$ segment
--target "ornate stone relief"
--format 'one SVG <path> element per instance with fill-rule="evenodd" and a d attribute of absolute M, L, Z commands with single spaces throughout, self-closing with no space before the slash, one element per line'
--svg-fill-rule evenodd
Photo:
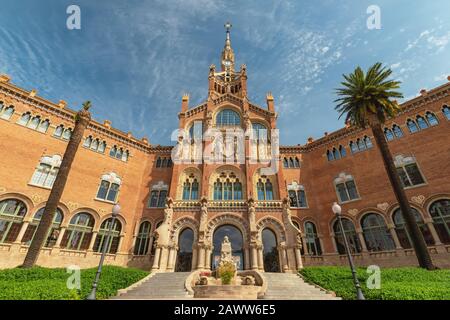
<path fill-rule="evenodd" d="M 74 202 L 69 201 L 67 204 L 68 208 L 73 211 L 74 210 L 78 208 L 79 206 L 79 204 Z"/>
<path fill-rule="evenodd" d="M 0 186 L 0 191 L 1 193 L 6 192 L 7 188 L 6 190 L 6 187 Z"/>
<path fill-rule="evenodd" d="M 425 199 L 425 196 L 423 195 L 419 195 L 411 197 L 411 201 L 415 203 L 420 204 L 420 205 L 424 203 Z"/>
<path fill-rule="evenodd" d="M 36 204 L 42 202 L 43 200 L 42 196 L 35 194 L 31 196 L 31 198 L 34 204 Z"/>
<path fill-rule="evenodd" d="M 348 214 L 350 214 L 352 216 L 356 216 L 358 214 L 359 210 L 357 209 L 350 209 L 348 210 Z"/>
<path fill-rule="evenodd" d="M 383 203 L 381 203 L 377 204 L 377 208 L 383 211 L 386 211 L 389 206 L 389 203 L 385 202 Z"/>

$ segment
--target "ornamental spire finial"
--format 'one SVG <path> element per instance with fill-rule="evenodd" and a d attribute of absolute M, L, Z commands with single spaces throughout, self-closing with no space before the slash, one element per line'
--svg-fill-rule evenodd
<path fill-rule="evenodd" d="M 222 53 L 222 70 L 234 70 L 234 55 L 233 51 L 231 47 L 230 32 L 231 27 L 232 29 L 232 25 L 230 22 L 226 22 L 224 26 L 226 30 L 226 37 L 224 49 Z"/>

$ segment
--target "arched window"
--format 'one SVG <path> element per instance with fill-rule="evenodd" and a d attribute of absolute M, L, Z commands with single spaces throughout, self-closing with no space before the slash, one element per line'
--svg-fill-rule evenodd
<path fill-rule="evenodd" d="M 361 221 L 362 228 L 364 237 L 368 251 L 379 251 L 394 250 L 395 246 L 394 242 L 382 216 L 378 214 L 373 213 L 369 213 L 364 216 Z"/>
<path fill-rule="evenodd" d="M 216 126 L 220 127 L 223 126 L 239 126 L 240 124 L 240 117 L 238 113 L 237 112 L 230 109 L 224 109 L 217 114 L 216 119 Z"/>
<path fill-rule="evenodd" d="M 107 142 L 103 141 L 98 145 L 97 151 L 100 153 L 104 153 L 104 152 L 106 148 L 106 143 Z"/>
<path fill-rule="evenodd" d="M 265 272 L 280 272 L 280 268 L 278 248 L 277 239 L 275 234 L 270 228 L 265 228 L 261 233 L 263 248 L 263 260 L 264 264 L 263 264 Z"/>
<path fill-rule="evenodd" d="M 401 155 L 395 157 L 395 163 L 399 177 L 404 187 L 412 187 L 410 186 L 420 185 L 426 183 L 417 165 L 416 161 L 414 157 L 404 157 Z"/>
<path fill-rule="evenodd" d="M 288 168 L 289 166 L 288 159 L 285 157 L 283 160 L 283 166 L 284 168 Z"/>
<path fill-rule="evenodd" d="M 291 183 L 293 184 L 288 185 L 288 194 L 290 201 L 290 207 L 295 208 L 303 208 L 307 207 L 306 195 L 304 190 L 304 186 L 303 185 L 299 185 L 295 182 Z"/>
<path fill-rule="evenodd" d="M 22 114 L 21 118 L 19 119 L 17 123 L 21 125 L 22 125 L 26 126 L 30 120 L 31 119 L 31 115 L 30 112 L 25 112 L 27 113 Z"/>
<path fill-rule="evenodd" d="M 443 114 L 444 114 L 448 121 L 449 119 L 450 121 L 450 108 L 446 105 L 444 105 L 442 109 Z"/>
<path fill-rule="evenodd" d="M 156 168 L 160 168 L 161 166 L 162 160 L 161 162 L 161 157 L 158 157 L 156 163 Z"/>
<path fill-rule="evenodd" d="M 165 207 L 165 203 L 167 195 L 167 189 L 154 187 L 155 188 L 151 191 L 150 196 L 148 203 L 148 207 L 151 208 L 161 208 Z"/>
<path fill-rule="evenodd" d="M 57 241 L 60 231 L 60 226 L 63 219 L 63 214 L 61 209 L 57 208 L 53 218 L 51 229 L 49 231 L 46 242 L 44 243 L 44 247 L 53 247 Z M 40 208 L 35 214 L 32 220 L 26 230 L 22 239 L 22 243 L 29 245 L 34 237 L 36 231 L 41 219 L 45 208 Z"/>
<path fill-rule="evenodd" d="M 112 218 L 108 218 L 108 219 L 104 221 L 101 225 L 94 244 L 93 248 L 94 252 L 103 252 L 104 246 L 106 246 L 106 253 L 112 254 L 116 254 L 117 252 L 120 240 L 121 224 L 118 219 L 114 219 L 114 223 Z M 112 229 L 110 228 L 112 223 Z"/>
<path fill-rule="evenodd" d="M 274 196 L 273 195 L 273 188 L 272 184 L 268 178 L 265 184 L 265 200 L 273 200 Z"/>
<path fill-rule="evenodd" d="M 61 242 L 61 247 L 73 250 L 88 250 L 89 246 L 92 235 L 93 228 L 95 221 L 93 217 L 88 213 L 82 212 L 75 215 L 71 220 Z"/>
<path fill-rule="evenodd" d="M 429 125 L 428 124 L 426 120 L 422 116 L 418 115 L 417 117 L 416 115 L 416 121 L 420 129 L 424 129 L 428 128 Z"/>
<path fill-rule="evenodd" d="M 61 137 L 64 130 L 64 126 L 62 125 L 60 125 L 56 127 L 53 134 L 54 137 Z"/>
<path fill-rule="evenodd" d="M 23 202 L 19 200 L 15 199 L 6 199 L 1 201 L 0 202 L 0 243 L 11 243 L 15 241 L 20 231 L 22 224 L 23 219 L 27 212 L 27 208 Z"/>
<path fill-rule="evenodd" d="M 289 168 L 294 168 L 294 163 L 292 157 L 290 157 L 289 160 Z"/>
<path fill-rule="evenodd" d="M 338 150 L 337 149 L 333 147 L 333 151 L 334 159 L 338 160 L 339 158 L 340 160 L 340 154 Z"/>
<path fill-rule="evenodd" d="M 192 269 L 192 257 L 194 242 L 194 233 L 191 228 L 186 228 L 179 233 L 178 242 L 178 248 L 179 248 L 176 260 L 175 272 L 190 272 Z"/>
<path fill-rule="evenodd" d="M 199 197 L 199 183 L 195 174 L 191 173 L 185 180 L 183 184 L 182 199 L 183 200 L 197 200 Z"/>
<path fill-rule="evenodd" d="M 300 166 L 299 160 L 296 156 L 294 159 L 294 166 L 295 168 L 299 168 Z"/>
<path fill-rule="evenodd" d="M 39 123 L 38 128 L 37 126 L 37 131 L 44 133 L 47 132 L 48 128 L 49 128 L 50 122 L 48 119 L 45 120 Z"/>
<path fill-rule="evenodd" d="M 365 143 L 363 139 L 358 138 L 357 141 L 358 150 L 361 151 L 365 150 L 366 148 L 366 147 Z"/>
<path fill-rule="evenodd" d="M 328 150 L 327 151 L 327 160 L 329 161 L 333 161 L 334 159 L 334 155 L 332 151 Z"/>
<path fill-rule="evenodd" d="M 113 202 L 116 202 L 121 182 L 121 179 L 114 173 L 110 173 L 102 176 L 102 177 L 97 194 L 96 198 Z"/>
<path fill-rule="evenodd" d="M 264 200 L 265 196 L 264 185 L 260 179 L 257 183 L 257 192 L 258 200 Z"/>
<path fill-rule="evenodd" d="M 3 103 L 0 103 L 0 118 L 7 120 L 9 120 L 12 116 L 14 113 L 14 108 L 13 106 L 5 107 L 4 108 Z"/>
<path fill-rule="evenodd" d="M 392 141 L 394 139 L 394 135 L 391 129 L 387 128 L 385 128 L 384 131 L 385 136 L 387 141 Z"/>
<path fill-rule="evenodd" d="M 162 167 L 167 167 L 167 158 L 164 157 L 162 160 L 161 168 Z"/>
<path fill-rule="evenodd" d="M 41 121 L 41 120 L 40 116 L 34 116 L 27 124 L 26 126 L 29 128 L 34 129 L 34 130 L 37 129 Z"/>
<path fill-rule="evenodd" d="M 410 133 L 414 133 L 419 131 L 419 129 L 415 121 L 414 121 L 410 119 L 408 119 L 407 122 L 407 126 L 410 132 Z"/>
<path fill-rule="evenodd" d="M 123 152 L 123 148 L 118 148 L 115 156 L 116 159 L 122 159 Z"/>
<path fill-rule="evenodd" d="M 346 218 L 342 218 L 343 230 L 349 245 L 350 253 L 361 253 L 361 247 L 359 239 L 354 226 L 350 220 Z M 346 253 L 343 235 L 339 222 L 335 221 L 333 228 L 335 239 L 337 250 L 339 254 L 344 254 Z"/>
<path fill-rule="evenodd" d="M 214 200 L 243 200 L 243 195 L 242 184 L 237 176 L 234 172 L 230 171 L 223 171 L 219 176 L 214 184 L 213 196 Z"/>
<path fill-rule="evenodd" d="M 186 181 L 183 186 L 183 194 L 182 199 L 185 200 L 189 200 L 190 198 L 191 183 L 188 181 Z"/>
<path fill-rule="evenodd" d="M 365 148 L 367 148 L 368 149 L 373 147 L 372 141 L 371 141 L 370 137 L 366 136 L 364 136 L 364 137 L 363 141 L 364 139 Z"/>
<path fill-rule="evenodd" d="M 321 255 L 322 253 L 320 242 L 319 238 L 318 237 L 316 227 L 314 223 L 307 221 L 309 222 L 305 222 L 305 240 L 309 255 Z"/>
<path fill-rule="evenodd" d="M 263 141 L 268 141 L 268 132 L 267 127 L 260 123 L 252 123 L 252 127 L 253 139 L 258 141 L 262 140 Z"/>
<path fill-rule="evenodd" d="M 341 173 L 334 181 L 336 190 L 339 200 L 341 203 L 359 198 L 359 196 L 354 179 L 351 175 L 346 175 L 345 173 Z"/>
<path fill-rule="evenodd" d="M 112 157 L 115 157 L 117 152 L 117 146 L 113 145 L 115 146 L 111 147 L 109 155 Z"/>
<path fill-rule="evenodd" d="M 400 138 L 403 137 L 403 133 L 401 129 L 398 125 L 394 124 L 392 128 L 392 130 L 396 138 Z"/>
<path fill-rule="evenodd" d="M 150 234 L 151 226 L 150 222 L 146 221 L 145 221 L 140 224 L 140 225 L 135 244 L 134 249 L 134 255 L 146 255 L 148 252 L 149 245 L 150 239 Z"/>
<path fill-rule="evenodd" d="M 65 140 L 70 140 L 72 133 L 72 129 L 70 128 L 66 128 L 63 133 L 62 138 Z"/>
<path fill-rule="evenodd" d="M 129 151 L 127 150 L 125 150 L 122 156 L 122 160 L 121 158 L 122 161 L 127 162 L 129 157 Z"/>
<path fill-rule="evenodd" d="M 406 249 L 412 248 L 410 236 L 406 228 L 405 222 L 400 208 L 397 208 L 393 214 L 393 220 L 395 225 L 395 229 L 400 243 L 403 248 Z M 424 222 L 419 212 L 415 209 L 411 207 L 411 210 L 419 227 L 426 242 L 428 246 L 434 245 L 434 240 L 427 226 Z"/>
<path fill-rule="evenodd" d="M 434 202 L 430 205 L 429 212 L 433 220 L 433 224 L 440 239 L 442 243 L 446 244 L 450 244 L 450 200 L 446 199 L 441 199 L 443 200 L 438 200 Z"/>
<path fill-rule="evenodd" d="M 356 143 L 352 141 L 351 140 L 349 144 L 351 152 L 354 153 L 358 152 L 359 151 L 357 143 Z"/>
<path fill-rule="evenodd" d="M 83 142 L 83 147 L 89 148 L 91 145 L 93 138 L 92 140 L 92 136 L 88 136 L 87 138 L 86 136 L 84 143 Z"/>
<path fill-rule="evenodd" d="M 339 150 L 341 157 L 342 158 L 346 156 L 346 150 L 344 146 L 340 145 L 339 148 Z"/>
<path fill-rule="evenodd" d="M 429 111 L 427 111 L 425 115 L 426 117 L 426 119 L 431 127 L 432 126 L 438 125 L 438 123 L 439 123 L 437 118 L 435 114 Z"/>
<path fill-rule="evenodd" d="M 61 158 L 58 154 L 53 156 L 45 156 L 40 159 L 40 163 L 36 168 L 30 182 L 33 185 L 46 187 L 51 188 L 55 180 L 61 164 Z"/>

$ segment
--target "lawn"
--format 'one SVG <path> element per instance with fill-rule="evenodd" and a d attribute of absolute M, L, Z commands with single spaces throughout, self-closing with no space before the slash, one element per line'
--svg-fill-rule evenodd
<path fill-rule="evenodd" d="M 366 272 L 366 268 L 358 268 L 357 273 L 364 294 L 367 300 L 450 300 L 450 269 L 443 270 L 429 271 L 418 268 L 404 267 L 406 268 L 381 268 L 380 289 L 368 289 L 366 283 L 370 274 Z M 351 273 L 349 267 L 307 267 L 301 270 L 300 273 L 308 283 L 315 283 L 324 288 L 335 292 L 337 296 L 347 299 L 355 299 L 355 291 Z"/>
<path fill-rule="evenodd" d="M 30 269 L 25 269 L 17 268 L 0 270 L 0 300 L 74 300 L 83 299 L 89 294 L 97 268 L 85 269 L 81 270 L 80 289 L 68 289 L 67 284 L 69 278 L 69 283 L 75 284 L 73 274 L 67 273 L 65 268 L 49 268 L 35 267 Z M 125 288 L 148 275 L 148 272 L 137 269 L 112 266 L 104 266 L 97 291 L 97 299 L 104 299 L 116 295 L 118 289 Z"/>

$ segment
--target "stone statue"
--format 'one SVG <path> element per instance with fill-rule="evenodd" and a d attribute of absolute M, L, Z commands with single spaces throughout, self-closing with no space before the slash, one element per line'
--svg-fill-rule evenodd
<path fill-rule="evenodd" d="M 255 203 L 253 199 L 249 199 L 248 204 L 248 217 L 251 231 L 257 230 L 256 229 L 256 212 Z"/>
<path fill-rule="evenodd" d="M 169 245 L 170 239 L 170 233 L 172 221 L 173 213 L 173 201 L 170 197 L 166 199 L 166 205 L 164 211 L 164 219 L 162 224 L 155 230 L 155 234 L 157 235 L 157 245 L 160 246 Z"/>
<path fill-rule="evenodd" d="M 231 244 L 229 240 L 228 236 L 225 236 L 222 242 L 221 247 L 221 254 L 220 263 L 225 262 L 233 262 L 232 255 L 232 251 Z"/>
<path fill-rule="evenodd" d="M 208 217 L 207 199 L 204 197 L 203 197 L 200 202 L 201 206 L 200 221 L 200 231 L 202 231 L 206 229 L 206 228 Z"/>

